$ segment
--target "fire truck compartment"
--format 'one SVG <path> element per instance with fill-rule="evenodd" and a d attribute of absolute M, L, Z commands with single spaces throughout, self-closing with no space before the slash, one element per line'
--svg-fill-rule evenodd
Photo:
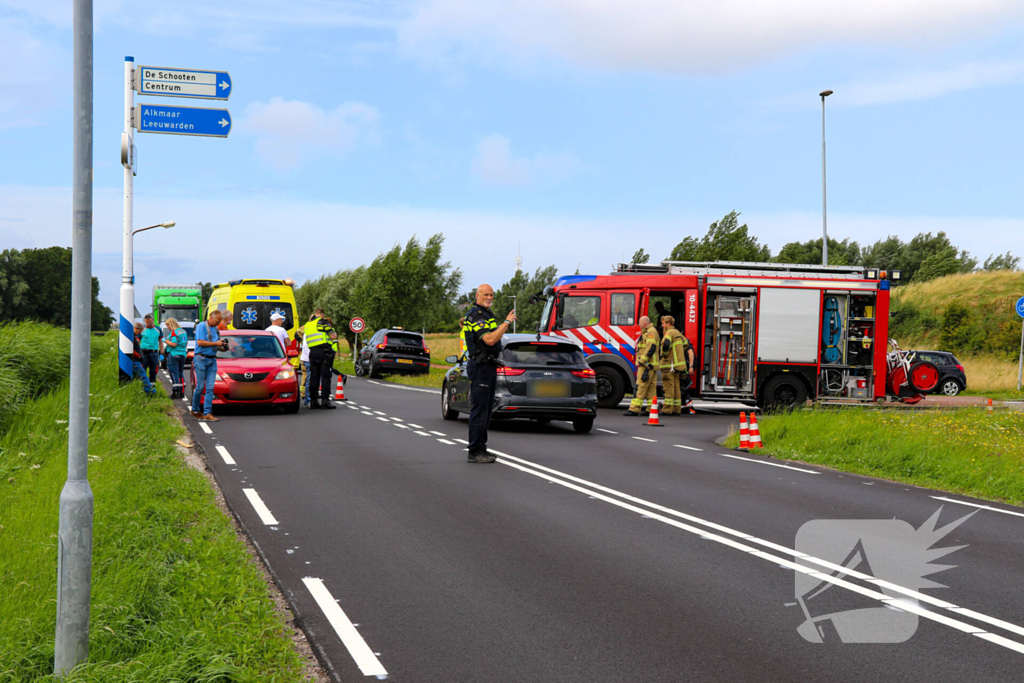
<path fill-rule="evenodd" d="M 818 362 L 821 303 L 821 290 L 814 289 L 763 287 L 760 291 L 760 304 L 757 355 L 758 362 L 800 363 L 814 364 Z"/>

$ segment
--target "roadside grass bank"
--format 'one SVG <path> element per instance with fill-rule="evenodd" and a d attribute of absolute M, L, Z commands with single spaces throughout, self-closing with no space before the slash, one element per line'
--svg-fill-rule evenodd
<path fill-rule="evenodd" d="M 219 682 L 293 682 L 303 680 L 303 668 L 282 615 L 275 611 L 269 589 L 227 516 L 217 506 L 215 494 L 204 475 L 186 465 L 174 442 L 185 434 L 173 415 L 171 402 L 160 389 L 157 398 L 147 399 L 138 383 L 119 386 L 115 334 L 93 339 L 90 410 L 89 477 L 95 498 L 90 660 L 65 678 L 68 682 L 113 683 Z M 58 499 L 66 477 L 68 388 L 66 378 L 53 392 L 25 403 L 0 445 L 0 682 L 52 681 L 55 616 Z"/>
<path fill-rule="evenodd" d="M 1018 364 L 1016 360 L 1012 361 L 993 356 L 958 357 L 965 369 L 968 385 L 964 395 L 982 396 L 1002 400 L 1024 400 L 1024 391 L 1017 392 Z"/>
<path fill-rule="evenodd" d="M 952 411 L 891 411 L 818 408 L 766 415 L 758 420 L 766 454 L 865 475 L 1017 505 L 1024 505 L 1024 413 L 1016 411 L 988 412 L 984 409 L 968 408 Z M 739 446 L 739 434 L 730 434 L 725 443 L 728 448 Z"/>
<path fill-rule="evenodd" d="M 16 417 L 25 402 L 42 394 L 56 386 L 68 375 L 70 363 L 70 331 L 43 323 L 27 321 L 0 324 L 0 436 Z"/>

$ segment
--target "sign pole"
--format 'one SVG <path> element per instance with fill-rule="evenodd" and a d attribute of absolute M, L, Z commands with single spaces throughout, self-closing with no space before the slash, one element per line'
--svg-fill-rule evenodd
<path fill-rule="evenodd" d="M 1018 382 L 1017 391 L 1020 392 L 1022 385 L 1022 377 L 1024 377 L 1024 321 L 1022 321 L 1022 326 L 1021 343 L 1019 359 Z"/>
<path fill-rule="evenodd" d="M 133 186 L 134 144 L 133 140 L 134 80 L 134 57 L 125 57 L 124 72 L 125 76 L 124 91 L 124 131 L 122 135 L 122 163 L 124 168 L 123 227 L 123 262 L 122 283 L 120 291 L 119 338 L 119 376 L 121 383 L 131 382 L 133 375 L 134 326 L 134 308 L 133 241 Z"/>
<path fill-rule="evenodd" d="M 73 0 L 73 177 L 71 351 L 68 442 L 68 475 L 59 500 L 57 603 L 55 638 L 54 672 L 60 678 L 88 659 L 92 556 L 93 496 L 87 477 L 87 460 L 89 419 L 90 341 L 92 290 L 91 259 L 92 235 L 93 103 L 93 0 Z"/>

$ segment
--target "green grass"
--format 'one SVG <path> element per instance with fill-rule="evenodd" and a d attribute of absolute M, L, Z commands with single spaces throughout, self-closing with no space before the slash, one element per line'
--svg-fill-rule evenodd
<path fill-rule="evenodd" d="M 10 322 L 0 325 L 0 435 L 4 432 L 16 417 L 24 402 L 57 386 L 68 373 L 70 361 L 70 334 L 68 330 L 37 322 Z"/>
<path fill-rule="evenodd" d="M 441 388 L 447 366 L 443 368 L 431 367 L 429 373 L 425 375 L 383 375 L 382 380 L 393 383 L 413 386 Z M 348 375 L 355 375 L 354 366 L 350 356 L 346 357 L 339 355 L 334 364 L 335 368 Z"/>
<path fill-rule="evenodd" d="M 119 387 L 114 333 L 94 340 L 90 407 L 89 476 L 95 499 L 90 660 L 65 679 L 74 682 L 290 682 L 302 680 L 302 668 L 282 616 L 276 613 L 266 584 L 227 517 L 217 507 L 213 491 L 203 474 L 186 466 L 174 444 L 184 431 L 171 417 L 172 406 L 161 390 L 159 398 L 147 399 L 138 383 Z M 0 683 L 51 680 L 55 619 L 57 518 L 59 494 L 66 478 L 68 389 L 66 380 L 54 392 L 26 403 L 0 444 Z"/>
<path fill-rule="evenodd" d="M 811 409 L 765 416 L 758 420 L 766 454 L 826 466 L 840 470 L 1019 505 L 1024 503 L 1024 413 L 1016 411 L 987 412 L 984 408 L 951 411 Z M 739 437 L 735 433 L 726 440 L 727 447 L 738 447 Z"/>

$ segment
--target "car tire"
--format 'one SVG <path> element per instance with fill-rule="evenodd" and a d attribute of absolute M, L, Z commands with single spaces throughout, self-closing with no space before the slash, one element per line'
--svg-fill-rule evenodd
<path fill-rule="evenodd" d="M 594 417 L 587 417 L 585 418 L 577 418 L 572 421 L 574 431 L 579 434 L 584 434 L 592 431 L 594 423 Z"/>
<path fill-rule="evenodd" d="M 617 408 L 625 394 L 625 382 L 622 373 L 613 367 L 603 365 L 595 369 L 597 387 L 598 407 L 603 408 Z"/>
<path fill-rule="evenodd" d="M 936 389 L 937 392 L 947 396 L 953 397 L 962 392 L 964 388 L 958 380 L 951 378 L 947 378 L 939 383 Z"/>
<path fill-rule="evenodd" d="M 365 376 L 365 370 L 362 361 L 360 361 L 355 364 L 355 375 L 359 377 Z"/>
<path fill-rule="evenodd" d="M 807 400 L 807 391 L 802 381 L 797 377 L 783 374 L 770 379 L 765 387 L 762 397 L 763 407 L 776 410 L 791 410 L 800 406 Z"/>
<path fill-rule="evenodd" d="M 369 363 L 369 369 L 368 376 L 372 379 L 380 379 L 381 377 L 380 369 L 379 364 L 375 364 L 372 360 Z"/>
<path fill-rule="evenodd" d="M 451 401 L 449 389 L 447 384 L 443 384 L 441 395 L 442 409 L 442 416 L 444 420 L 453 421 L 457 420 L 459 416 L 459 412 L 451 408 Z"/>

